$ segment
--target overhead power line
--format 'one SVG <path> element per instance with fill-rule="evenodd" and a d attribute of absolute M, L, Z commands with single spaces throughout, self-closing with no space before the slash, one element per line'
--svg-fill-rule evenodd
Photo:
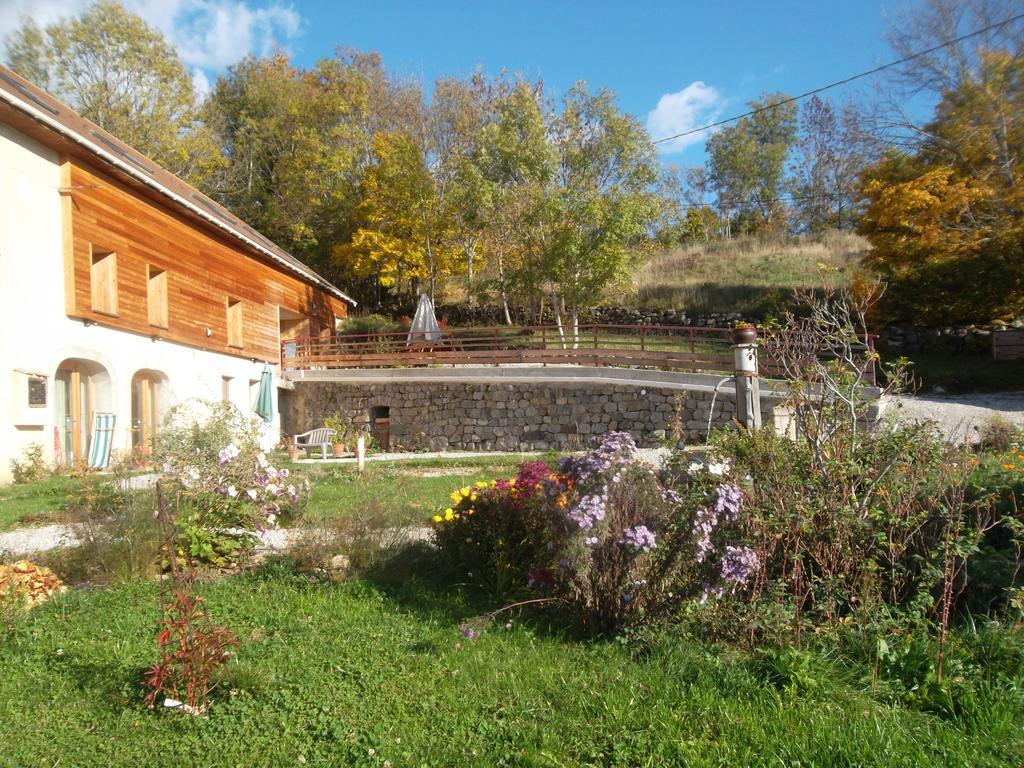
<path fill-rule="evenodd" d="M 905 57 L 808 91 L 776 102 L 753 109 L 748 112 L 652 141 L 652 144 L 659 144 L 731 123 L 750 116 L 782 106 L 874 74 L 905 63 L 995 29 L 1024 18 L 1024 12 L 956 38 L 917 52 Z"/>

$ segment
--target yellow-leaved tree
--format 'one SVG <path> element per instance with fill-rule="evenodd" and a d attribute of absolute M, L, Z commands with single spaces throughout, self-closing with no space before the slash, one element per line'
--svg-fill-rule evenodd
<path fill-rule="evenodd" d="M 363 177 L 360 201 L 356 207 L 355 216 L 358 227 L 349 242 L 334 247 L 334 256 L 338 264 L 359 278 L 373 277 L 383 286 L 415 293 L 425 285 L 432 296 L 439 279 L 458 273 L 463 266 L 459 250 L 452 245 L 451 227 L 442 200 L 437 193 L 434 177 L 427 166 L 425 152 L 417 138 L 405 130 L 375 133 L 371 145 L 373 161 Z"/>
<path fill-rule="evenodd" d="M 859 229 L 873 244 L 866 264 L 888 284 L 882 318 L 931 325 L 984 322 L 1015 317 L 1024 311 L 1024 179 L 1020 163 L 1024 140 L 1024 61 L 1006 50 L 980 52 L 976 71 L 945 91 L 915 153 L 893 152 L 865 172 L 863 191 L 868 203 Z"/>

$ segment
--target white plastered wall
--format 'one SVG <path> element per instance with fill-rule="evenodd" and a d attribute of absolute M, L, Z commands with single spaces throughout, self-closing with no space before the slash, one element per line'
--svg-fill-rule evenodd
<path fill-rule="evenodd" d="M 230 377 L 229 397 L 244 413 L 251 413 L 250 382 L 260 380 L 263 363 L 150 338 L 70 319 L 64 313 L 64 283 L 61 227 L 59 158 L 56 153 L 6 125 L 0 124 L 0 484 L 11 482 L 10 462 L 33 443 L 41 444 L 48 459 L 54 459 L 55 397 L 55 372 L 65 359 L 87 360 L 103 366 L 109 376 L 109 388 L 97 397 L 96 406 L 116 413 L 114 450 L 125 451 L 131 447 L 131 379 L 140 369 L 156 372 L 166 379 L 158 397 L 160 410 L 189 397 L 220 401 L 225 390 L 224 377 Z M 26 416 L 23 391 L 14 392 L 18 370 L 47 376 L 47 406 Z M 276 388 L 274 390 L 275 421 L 267 432 L 276 435 L 279 423 Z"/>

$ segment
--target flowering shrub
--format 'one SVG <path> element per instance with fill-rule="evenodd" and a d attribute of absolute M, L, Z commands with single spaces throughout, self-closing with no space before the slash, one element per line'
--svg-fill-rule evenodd
<path fill-rule="evenodd" d="M 194 406 L 176 425 L 174 418 L 161 436 L 162 475 L 179 501 L 177 524 L 181 533 L 180 554 L 219 565 L 227 564 L 251 544 L 251 532 L 277 526 L 281 518 L 297 511 L 309 497 L 309 480 L 296 481 L 286 468 L 274 468 L 259 447 L 255 427 L 229 406 L 212 405 L 205 413 Z"/>
<path fill-rule="evenodd" d="M 790 440 L 766 430 L 756 433 L 722 433 L 715 438 L 719 449 L 735 457 L 737 471 L 754 479 L 745 495 L 744 533 L 747 544 L 755 549 L 764 581 L 751 594 L 751 618 L 765 630 L 797 638 L 808 627 L 820 634 L 856 625 L 866 632 L 904 631 L 908 626 L 947 621 L 952 602 L 964 588 L 964 568 L 993 522 L 985 491 L 974 502 L 964 494 L 977 462 L 967 448 L 947 444 L 929 425 L 899 426 L 851 438 L 820 451 L 809 439 Z M 748 566 L 746 556 L 729 552 L 723 560 L 723 583 Z"/>
<path fill-rule="evenodd" d="M 559 562 L 557 590 L 574 606 L 583 622 L 599 630 L 610 630 L 656 617 L 689 598 L 721 597 L 726 588 L 732 593 L 748 583 L 758 570 L 757 554 L 743 547 L 725 543 L 735 536 L 744 492 L 734 484 L 721 481 L 730 469 L 727 463 L 695 464 L 670 487 L 667 479 L 638 458 L 636 444 L 628 433 L 610 433 L 597 441 L 592 451 L 578 458 L 563 458 L 558 467 L 563 474 L 551 482 L 555 496 L 565 498 L 564 524 L 568 530 Z"/>
<path fill-rule="evenodd" d="M 523 585 L 537 597 L 545 596 L 569 605 L 585 625 L 603 632 L 658 615 L 688 598 L 704 599 L 738 591 L 758 572 L 758 556 L 731 539 L 739 522 L 743 491 L 733 483 L 722 481 L 729 467 L 725 464 L 695 465 L 678 488 L 668 487 L 654 470 L 639 459 L 637 447 L 629 433 L 612 432 L 596 441 L 592 452 L 562 459 L 554 472 L 542 462 L 521 465 L 515 479 L 460 489 L 452 494 L 452 504 L 433 517 L 435 537 L 443 555 L 478 583 L 489 584 L 500 597 Z"/>
<path fill-rule="evenodd" d="M 547 479 L 552 470 L 544 461 L 520 464 L 516 477 L 509 480 L 498 479 L 489 483 L 481 482 L 455 490 L 451 495 L 450 502 L 432 518 L 434 538 L 443 558 L 458 576 L 483 587 L 500 599 L 517 589 L 524 588 L 533 570 L 550 559 L 555 547 L 552 537 L 552 523 L 545 493 Z"/>

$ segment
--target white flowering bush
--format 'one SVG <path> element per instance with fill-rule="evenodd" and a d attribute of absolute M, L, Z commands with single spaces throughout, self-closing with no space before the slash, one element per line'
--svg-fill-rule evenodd
<path fill-rule="evenodd" d="M 191 403 L 184 410 L 173 414 L 161 436 L 160 455 L 163 479 L 178 501 L 176 523 L 182 535 L 180 555 L 225 566 L 251 546 L 255 531 L 278 526 L 282 518 L 297 511 L 309 497 L 309 480 L 297 481 L 286 468 L 276 469 L 259 447 L 257 428 L 230 405 Z"/>

